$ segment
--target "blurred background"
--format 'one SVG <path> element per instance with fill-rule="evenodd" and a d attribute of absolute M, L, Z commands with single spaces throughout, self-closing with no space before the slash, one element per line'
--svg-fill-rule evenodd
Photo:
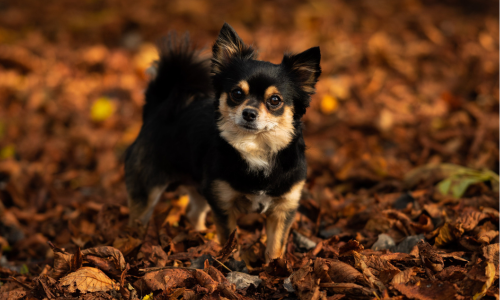
<path fill-rule="evenodd" d="M 0 242 L 5 250 L 14 245 L 20 251 L 8 254 L 10 259 L 23 260 L 44 259 L 48 251 L 47 240 L 63 246 L 71 242 L 82 246 L 96 234 L 96 222 L 110 222 L 101 211 L 103 207 L 117 211 L 120 221 L 126 220 L 127 213 L 122 161 L 124 151 L 140 131 L 144 89 L 149 81 L 145 71 L 157 55 L 154 44 L 171 30 L 190 32 L 192 40 L 200 47 L 210 48 L 224 22 L 231 24 L 245 41 L 258 47 L 261 59 L 279 63 L 284 51 L 298 52 L 317 45 L 321 47 L 323 72 L 310 108 L 304 118 L 309 166 L 308 190 L 315 200 L 355 196 L 365 193 L 402 191 L 405 175 L 416 167 L 428 164 L 450 163 L 498 172 L 499 156 L 499 36 L 498 1 L 435 1 L 429 0 L 357 1 L 283 1 L 178 0 L 174 1 L 69 0 L 51 1 L 18 0 L 0 2 L 0 200 Z"/>

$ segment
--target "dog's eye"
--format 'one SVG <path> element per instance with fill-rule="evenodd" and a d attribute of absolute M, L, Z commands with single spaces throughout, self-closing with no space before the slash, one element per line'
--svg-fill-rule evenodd
<path fill-rule="evenodd" d="M 280 97 L 276 95 L 272 95 L 269 99 L 268 102 L 272 107 L 276 107 L 276 106 L 280 105 L 281 101 Z"/>
<path fill-rule="evenodd" d="M 231 96 L 233 100 L 241 100 L 244 96 L 244 94 L 242 90 L 243 89 L 237 88 L 232 91 L 231 92 Z"/>

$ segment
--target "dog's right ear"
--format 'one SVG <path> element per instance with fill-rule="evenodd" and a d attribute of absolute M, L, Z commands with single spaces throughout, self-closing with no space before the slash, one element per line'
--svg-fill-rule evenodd
<path fill-rule="evenodd" d="M 212 49 L 213 54 L 212 63 L 212 73 L 215 75 L 221 72 L 234 58 L 245 59 L 254 59 L 257 55 L 255 50 L 251 47 L 247 45 L 245 45 L 241 39 L 232 27 L 225 22 L 214 45 Z"/>

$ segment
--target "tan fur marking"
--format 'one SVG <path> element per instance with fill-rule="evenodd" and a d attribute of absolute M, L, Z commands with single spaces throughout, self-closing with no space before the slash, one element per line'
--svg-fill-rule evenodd
<path fill-rule="evenodd" d="M 271 97 L 271 96 L 275 94 L 280 95 L 281 95 L 278 89 L 274 86 L 269 86 L 266 90 L 264 94 L 264 99 L 266 100 Z"/>
<path fill-rule="evenodd" d="M 288 237 L 291 223 L 285 228 L 286 217 L 288 212 L 297 209 L 305 181 L 305 180 L 297 183 L 293 186 L 290 191 L 280 197 L 276 198 L 266 220 L 267 245 L 266 248 L 266 263 L 273 259 L 281 257 L 285 252 L 286 238 Z"/>
<path fill-rule="evenodd" d="M 239 82 L 237 86 L 241 88 L 245 94 L 246 95 L 250 94 L 249 93 L 249 85 L 247 81 L 243 80 Z"/>

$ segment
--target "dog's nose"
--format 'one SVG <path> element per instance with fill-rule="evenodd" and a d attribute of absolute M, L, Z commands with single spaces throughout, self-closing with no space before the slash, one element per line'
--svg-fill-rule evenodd
<path fill-rule="evenodd" d="M 246 121 L 250 122 L 254 121 L 257 117 L 258 113 L 259 112 L 253 109 L 247 109 L 249 108 L 245 109 L 244 109 L 242 113 L 243 117 Z"/>

